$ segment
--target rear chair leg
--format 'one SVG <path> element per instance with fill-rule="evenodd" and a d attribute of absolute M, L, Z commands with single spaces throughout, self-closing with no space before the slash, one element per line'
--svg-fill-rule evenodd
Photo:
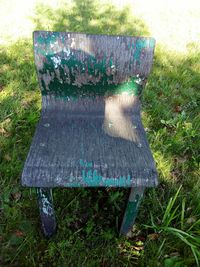
<path fill-rule="evenodd" d="M 145 187 L 133 187 L 135 188 L 131 188 L 131 192 L 130 193 L 128 202 L 127 206 L 123 219 L 120 231 L 120 234 L 128 236 L 131 231 L 135 221 L 137 214 L 138 209 L 141 199 L 142 199 Z"/>
<path fill-rule="evenodd" d="M 44 233 L 45 237 L 49 238 L 50 237 L 56 232 L 56 220 L 53 205 L 52 189 L 46 188 L 38 188 L 36 189 L 38 200 L 39 208 L 41 221 L 43 233 Z"/>

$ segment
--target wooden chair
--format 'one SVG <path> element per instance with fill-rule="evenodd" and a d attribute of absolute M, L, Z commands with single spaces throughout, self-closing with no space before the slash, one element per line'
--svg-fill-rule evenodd
<path fill-rule="evenodd" d="M 52 188 L 57 187 L 130 187 L 131 191 L 121 228 L 120 233 L 126 235 L 132 228 L 145 187 L 153 187 L 157 185 L 157 174 L 155 165 L 141 120 L 140 96 L 151 68 L 155 43 L 153 38 L 122 36 L 97 35 L 78 33 L 36 31 L 33 35 L 34 39 L 34 51 L 37 73 L 42 95 L 42 106 L 41 117 L 34 136 L 30 150 L 25 163 L 22 175 L 22 185 L 28 187 L 36 187 L 37 189 L 42 226 L 45 236 L 49 237 L 57 230 L 52 197 Z"/>

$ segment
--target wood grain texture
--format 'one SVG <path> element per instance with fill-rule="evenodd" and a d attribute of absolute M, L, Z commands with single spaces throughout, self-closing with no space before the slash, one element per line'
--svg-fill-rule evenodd
<path fill-rule="evenodd" d="M 73 33 L 34 32 L 35 60 L 42 93 L 42 109 L 41 116 L 22 174 L 22 185 L 33 187 L 76 187 L 83 186 L 87 187 L 96 186 L 124 187 L 139 186 L 151 187 L 157 185 L 157 174 L 154 161 L 152 156 L 141 120 L 139 92 L 144 85 L 152 63 L 154 44 L 154 38 L 140 38 L 121 36 L 92 35 Z M 115 71 L 111 72 L 112 66 L 116 67 Z M 73 52 L 73 58 L 69 54 Z M 85 68 L 82 74 L 81 68 Z M 66 76 L 65 72 L 71 75 Z"/>
<path fill-rule="evenodd" d="M 139 83 L 145 79 L 149 73 L 151 68 L 155 43 L 153 38 L 118 36 L 98 35 L 94 35 L 78 33 L 44 32 L 34 32 L 34 50 L 36 66 L 41 89 L 43 95 L 48 95 L 71 96 L 69 95 L 79 96 L 82 94 L 98 94 L 103 95 L 113 93 L 121 88 L 122 91 L 129 90 L 136 94 L 140 88 Z"/>
<path fill-rule="evenodd" d="M 132 95 L 132 102 L 129 95 L 125 97 L 115 96 L 109 100 L 101 97 L 91 99 L 87 98 L 71 101 L 65 103 L 63 99 L 57 99 L 48 96 L 43 98 L 43 109 L 41 119 L 38 125 L 26 162 L 22 176 L 22 182 L 24 186 L 51 187 L 104 186 L 112 186 L 123 187 L 140 185 L 147 186 L 155 186 L 157 183 L 157 174 L 153 158 L 152 157 L 141 120 L 140 115 L 140 106 L 139 99 Z M 126 105 L 130 102 L 130 106 Z"/>

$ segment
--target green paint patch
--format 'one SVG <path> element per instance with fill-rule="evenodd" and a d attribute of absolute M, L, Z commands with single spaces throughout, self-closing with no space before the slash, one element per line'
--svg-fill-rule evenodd
<path fill-rule="evenodd" d="M 54 94 L 52 95 L 68 96 L 95 95 L 119 94 L 126 92 L 136 96 L 140 95 L 142 90 L 143 80 L 139 75 L 135 76 L 131 76 L 132 69 L 137 65 L 140 65 L 141 53 L 147 49 L 153 50 L 154 46 L 154 40 L 151 38 L 146 38 L 132 39 L 131 43 L 128 43 L 126 48 L 130 56 L 124 64 L 124 74 L 122 72 L 121 68 L 114 58 L 113 53 L 104 51 L 99 54 L 91 54 L 86 50 L 78 48 L 77 49 L 73 48 L 74 38 L 70 37 L 70 33 L 65 35 L 63 33 L 53 32 L 44 32 L 42 33 L 35 34 L 34 47 L 36 59 L 36 65 L 38 69 L 39 78 L 43 95 Z M 124 75 L 124 79 L 120 76 Z M 87 41 L 82 40 L 86 43 Z"/>
<path fill-rule="evenodd" d="M 103 166 L 101 166 L 97 164 L 93 164 L 92 162 L 87 162 L 86 160 L 80 159 L 79 161 L 79 165 L 84 168 L 82 171 L 82 177 L 80 182 L 77 182 L 77 179 L 72 177 L 71 178 L 70 187 L 73 183 L 73 186 L 77 187 L 81 185 L 81 183 L 82 183 L 90 187 L 99 186 L 112 186 L 123 187 L 130 186 L 131 184 L 131 179 L 130 175 L 117 177 L 116 178 L 112 177 L 103 177 L 98 171 L 95 167 L 99 168 Z M 108 166 L 105 163 L 103 167 L 106 168 Z"/>
<path fill-rule="evenodd" d="M 129 201 L 127 205 L 126 212 L 124 216 L 125 216 L 125 222 L 123 226 L 123 231 L 126 232 L 132 227 L 133 223 L 134 222 L 137 215 L 137 213 L 140 197 L 139 195 L 136 195 L 136 197 L 134 201 Z"/>
<path fill-rule="evenodd" d="M 122 176 L 114 178 L 110 177 L 111 178 L 101 176 L 98 172 L 97 170 L 82 170 L 82 179 L 84 184 L 87 184 L 87 186 L 106 186 L 110 187 L 114 186 L 119 187 L 125 187 L 131 184 L 131 179 L 130 175 L 126 176 Z"/>
<path fill-rule="evenodd" d="M 79 164 L 80 162 L 80 166 L 85 167 L 92 167 L 93 163 L 92 165 L 92 162 L 88 162 L 84 160 L 80 159 Z"/>
<path fill-rule="evenodd" d="M 96 62 L 92 59 L 88 60 L 88 64 L 78 61 L 73 57 L 68 60 L 55 58 L 53 62 L 52 57 L 47 57 L 43 69 L 39 71 L 41 79 L 42 90 L 42 94 L 45 95 L 51 94 L 63 96 L 71 96 L 98 95 L 102 95 L 117 94 L 125 92 L 137 96 L 141 94 L 143 86 L 141 82 L 143 80 L 139 77 L 131 77 L 123 83 L 117 84 L 113 82 L 114 77 L 112 74 L 108 76 L 106 73 L 105 63 L 103 61 L 99 62 Z M 80 84 L 77 79 L 76 75 L 82 76 L 83 82 Z M 84 80 L 84 75 L 87 75 L 89 81 L 85 82 Z M 65 66 L 67 66 L 68 71 L 66 74 Z M 44 81 L 48 78 L 48 82 Z M 59 61 L 61 63 L 58 65 Z"/>

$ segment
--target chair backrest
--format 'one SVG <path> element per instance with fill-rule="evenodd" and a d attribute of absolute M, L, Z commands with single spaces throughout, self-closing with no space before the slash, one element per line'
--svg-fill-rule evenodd
<path fill-rule="evenodd" d="M 133 95 L 139 95 L 151 68 L 155 43 L 155 39 L 143 37 L 96 35 L 79 33 L 63 32 L 35 31 L 33 36 L 34 38 L 34 46 L 35 62 L 42 95 L 49 95 L 61 97 L 71 96 L 98 95 L 105 95 L 118 94 L 122 92 L 127 92 Z"/>

